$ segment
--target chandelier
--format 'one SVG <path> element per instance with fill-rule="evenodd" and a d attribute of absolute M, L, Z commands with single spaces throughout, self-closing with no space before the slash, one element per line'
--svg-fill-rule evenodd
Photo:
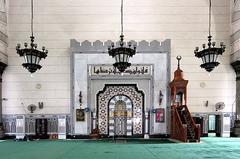
<path fill-rule="evenodd" d="M 24 58 L 25 63 L 22 64 L 23 67 L 27 69 L 30 73 L 34 73 L 35 72 L 42 67 L 39 63 L 42 58 L 46 59 L 45 58 L 47 57 L 48 49 L 47 51 L 43 45 L 42 50 L 37 50 L 37 44 L 35 43 L 34 42 L 33 29 L 33 0 L 31 0 L 31 35 L 30 37 L 31 41 L 29 47 L 27 42 L 24 43 L 24 48 L 21 49 L 21 44 L 17 44 L 16 48 L 17 52 L 17 55 L 18 53 L 20 57 L 23 56 Z"/>
<path fill-rule="evenodd" d="M 206 71 L 211 72 L 215 67 L 219 65 L 219 62 L 217 62 L 218 55 L 223 55 L 221 54 L 225 51 L 225 47 L 227 47 L 222 43 L 224 42 L 220 42 L 220 48 L 215 47 L 216 43 L 214 42 L 212 42 L 211 29 L 211 0 L 209 0 L 209 33 L 207 47 L 206 44 L 202 44 L 203 49 L 200 51 L 199 52 L 199 47 L 196 47 L 196 49 L 194 51 L 196 57 L 201 58 L 203 63 L 200 66 L 200 67 L 205 69 Z"/>
<path fill-rule="evenodd" d="M 131 42 L 128 42 L 127 46 L 124 42 L 123 27 L 123 0 L 121 0 L 121 32 L 119 44 L 119 47 L 115 47 L 113 42 L 111 46 L 109 46 L 108 51 L 109 55 L 115 58 L 115 63 L 112 65 L 115 67 L 121 72 L 123 72 L 125 71 L 127 67 L 131 66 L 131 63 L 129 63 L 129 58 L 133 56 L 136 52 L 136 45 L 132 46 Z"/>

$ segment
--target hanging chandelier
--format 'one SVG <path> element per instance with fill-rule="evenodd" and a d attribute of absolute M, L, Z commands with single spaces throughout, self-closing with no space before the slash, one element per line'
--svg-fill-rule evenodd
<path fill-rule="evenodd" d="M 42 58 L 46 59 L 45 58 L 47 57 L 48 49 L 47 51 L 43 45 L 42 50 L 37 50 L 37 44 L 35 43 L 34 42 L 33 29 L 33 0 L 31 0 L 31 35 L 30 37 L 31 41 L 29 47 L 26 41 L 24 44 L 24 48 L 21 49 L 21 44 L 17 44 L 16 48 L 17 52 L 17 55 L 18 53 L 20 57 L 23 56 L 24 58 L 25 63 L 22 64 L 23 67 L 27 69 L 30 73 L 33 73 L 40 69 L 41 69 L 42 66 L 39 63 Z"/>
<path fill-rule="evenodd" d="M 109 55 L 115 58 L 115 63 L 112 65 L 115 67 L 121 72 L 123 72 L 125 71 L 127 67 L 131 66 L 131 63 L 129 63 L 129 58 L 133 56 L 136 52 L 136 45 L 132 46 L 131 42 L 128 42 L 127 47 L 125 43 L 124 43 L 123 26 L 123 0 L 121 0 L 121 34 L 120 36 L 119 47 L 115 47 L 113 42 L 111 46 L 109 46 L 108 51 Z"/>
<path fill-rule="evenodd" d="M 214 42 L 212 42 L 211 29 L 211 0 L 209 0 L 209 33 L 207 47 L 206 44 L 202 44 L 203 49 L 200 51 L 199 52 L 199 47 L 196 47 L 196 49 L 194 51 L 196 57 L 201 58 L 203 63 L 200 66 L 200 67 L 205 69 L 206 71 L 211 72 L 215 67 L 219 65 L 219 62 L 217 62 L 218 55 L 222 55 L 222 54 L 225 50 L 226 46 L 222 43 L 224 42 L 220 42 L 220 48 L 215 47 L 216 43 Z"/>

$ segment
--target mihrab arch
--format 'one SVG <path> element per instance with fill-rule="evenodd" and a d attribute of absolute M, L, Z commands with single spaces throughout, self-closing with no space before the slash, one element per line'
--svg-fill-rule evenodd
<path fill-rule="evenodd" d="M 143 115 L 144 107 L 144 93 L 138 89 L 136 84 L 106 84 L 103 90 L 97 94 L 97 119 L 98 127 L 100 134 L 104 135 L 113 136 L 113 135 L 120 136 L 144 136 L 144 113 Z M 126 125 L 126 129 L 121 129 L 125 132 L 115 130 L 116 128 L 117 121 L 121 115 L 115 115 L 120 112 L 115 111 L 117 106 L 119 105 L 115 105 L 121 103 L 118 101 L 122 101 L 122 104 L 125 105 L 122 112 L 126 112 L 125 117 L 127 121 L 125 121 Z M 121 118 L 124 120 L 124 113 Z"/>

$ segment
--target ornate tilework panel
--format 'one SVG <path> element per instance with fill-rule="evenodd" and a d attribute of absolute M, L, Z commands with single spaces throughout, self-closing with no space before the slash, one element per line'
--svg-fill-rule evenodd
<path fill-rule="evenodd" d="M 97 96 L 98 112 L 98 127 L 100 131 L 101 134 L 109 135 L 113 135 L 112 134 L 114 127 L 114 122 L 113 118 L 114 114 L 114 107 L 115 103 L 119 100 L 123 100 L 126 104 L 127 112 L 127 133 L 128 135 L 135 134 L 133 135 L 143 134 L 143 102 L 144 104 L 143 97 L 143 92 L 138 90 L 136 84 L 122 85 L 117 85 L 108 84 L 110 85 L 105 85 L 105 87 L 103 91 L 99 92 Z M 132 133 L 129 133 L 129 129 L 131 131 L 132 129 Z M 107 130 L 109 129 L 110 131 Z"/>
<path fill-rule="evenodd" d="M 130 98 L 124 95 L 115 95 L 109 102 L 109 136 L 120 135 L 126 135 L 131 136 L 132 134 L 132 108 L 133 110 L 132 102 Z M 117 112 L 116 107 L 120 101 L 122 103 L 124 104 L 124 110 Z M 118 125 L 120 129 L 123 129 L 118 131 Z M 128 124 L 129 123 L 131 124 Z"/>

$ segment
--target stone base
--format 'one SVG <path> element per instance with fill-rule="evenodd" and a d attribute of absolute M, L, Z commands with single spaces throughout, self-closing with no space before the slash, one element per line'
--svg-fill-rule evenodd
<path fill-rule="evenodd" d="M 234 136 L 239 137 L 240 137 L 240 120 L 235 120 L 233 131 Z"/>
<path fill-rule="evenodd" d="M 149 134 L 144 134 L 144 139 L 149 139 Z"/>
<path fill-rule="evenodd" d="M 240 128 L 240 120 L 235 120 L 234 127 Z"/>
<path fill-rule="evenodd" d="M 66 140 L 66 134 L 58 134 L 58 139 Z"/>
<path fill-rule="evenodd" d="M 239 137 L 240 137 L 240 127 L 235 127 L 234 126 L 233 131 L 234 136 Z"/>
<path fill-rule="evenodd" d="M 5 135 L 4 130 L 2 125 L 0 125 L 0 139 L 4 138 Z"/>

